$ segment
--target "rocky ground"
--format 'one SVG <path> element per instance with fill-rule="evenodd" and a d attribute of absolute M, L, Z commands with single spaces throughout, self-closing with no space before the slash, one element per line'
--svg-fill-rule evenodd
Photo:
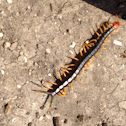
<path fill-rule="evenodd" d="M 81 0 L 47 0 L 0 0 L 0 126 L 74 126 L 126 126 L 126 48 L 126 26 L 120 26 L 119 31 L 112 35 L 108 42 L 107 46 L 105 46 L 106 50 L 100 50 L 101 58 L 96 54 L 95 59 L 90 68 L 85 70 L 87 74 L 84 76 L 78 76 L 84 83 L 80 83 L 76 81 L 73 82 L 73 92 L 70 91 L 70 87 L 67 88 L 67 97 L 63 97 L 55 96 L 52 107 L 50 112 L 48 112 L 50 101 L 49 99 L 43 110 L 41 107 L 46 98 L 46 94 L 37 93 L 31 90 L 48 90 L 40 84 L 49 81 L 55 81 L 56 72 L 67 63 L 71 61 L 67 56 L 75 56 L 75 52 L 78 52 L 84 41 L 91 38 L 91 34 L 102 22 L 107 21 L 110 17 L 110 22 L 116 21 L 116 17 Z M 126 21 L 120 19 L 120 22 L 126 23 Z M 38 85 L 31 83 L 33 82 L 37 83 Z"/>

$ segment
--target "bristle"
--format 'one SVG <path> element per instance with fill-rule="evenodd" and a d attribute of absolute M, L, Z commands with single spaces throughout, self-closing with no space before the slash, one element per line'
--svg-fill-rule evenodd
<path fill-rule="evenodd" d="M 42 83 L 43 86 L 49 89 L 54 89 L 51 87 L 49 87 L 43 84 Z"/>
<path fill-rule="evenodd" d="M 72 83 L 70 83 L 71 89 L 72 93 L 73 92 L 73 88 Z"/>
<path fill-rule="evenodd" d="M 110 35 L 108 36 L 111 41 L 111 36 Z"/>
<path fill-rule="evenodd" d="M 94 32 L 96 33 L 99 38 L 100 36 L 101 35 L 97 32 Z"/>
<path fill-rule="evenodd" d="M 47 83 L 55 85 L 59 85 L 57 83 L 53 82 L 47 82 Z"/>
<path fill-rule="evenodd" d="M 80 48 L 80 55 L 83 56 L 82 50 Z"/>
<path fill-rule="evenodd" d="M 75 80 L 81 83 L 83 82 L 79 79 L 77 78 L 76 78 L 75 79 Z"/>
<path fill-rule="evenodd" d="M 58 76 L 60 80 L 61 82 L 62 80 L 61 76 L 59 72 L 57 72 Z"/>
<path fill-rule="evenodd" d="M 92 39 L 88 42 L 92 43 L 90 42 L 97 42 L 97 40 L 95 39 Z"/>
<path fill-rule="evenodd" d="M 65 68 L 68 70 L 72 70 L 72 68 Z"/>
<path fill-rule="evenodd" d="M 86 54 L 86 49 L 84 43 L 83 45 L 83 49 Z"/>
<path fill-rule="evenodd" d="M 75 64 L 69 64 L 66 66 L 70 67 L 71 66 L 75 66 Z"/>
<path fill-rule="evenodd" d="M 104 50 L 107 49 L 103 47 L 99 48 Z"/>
<path fill-rule="evenodd" d="M 105 32 L 106 28 L 104 24 L 102 24 L 104 30 Z"/>
<path fill-rule="evenodd" d="M 109 25 L 107 21 L 106 24 L 107 28 L 109 28 Z"/>
<path fill-rule="evenodd" d="M 100 58 L 102 58 L 101 54 L 98 52 L 97 53 Z"/>
<path fill-rule="evenodd" d="M 85 44 L 86 47 L 89 51 L 89 47 L 88 44 Z"/>
<path fill-rule="evenodd" d="M 79 73 L 79 75 L 86 75 L 88 73 Z"/>
<path fill-rule="evenodd" d="M 66 75 L 64 71 L 63 70 L 62 68 L 62 72 L 64 76 L 65 78 L 66 76 Z"/>
<path fill-rule="evenodd" d="M 103 31 L 101 27 L 99 28 L 101 33 L 102 35 L 103 33 Z"/>
<path fill-rule="evenodd" d="M 92 56 L 92 64 L 94 60 L 94 56 Z"/>
<path fill-rule="evenodd" d="M 67 73 L 69 74 L 69 72 L 66 68 L 62 68 L 62 70 L 63 70 Z"/>
<path fill-rule="evenodd" d="M 79 61 L 79 59 L 75 57 L 70 57 L 74 60 Z"/>

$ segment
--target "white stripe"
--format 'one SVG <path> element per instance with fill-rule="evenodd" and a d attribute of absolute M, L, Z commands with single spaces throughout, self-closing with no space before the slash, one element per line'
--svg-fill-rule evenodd
<path fill-rule="evenodd" d="M 68 83 L 72 81 L 72 78 L 69 78 L 68 81 Z"/>
<path fill-rule="evenodd" d="M 59 89 L 62 89 L 63 87 L 63 85 L 59 86 Z"/>
<path fill-rule="evenodd" d="M 64 88 L 68 83 L 66 80 L 63 84 Z"/>
<path fill-rule="evenodd" d="M 75 72 L 72 76 L 73 78 L 77 76 L 76 75 Z"/>
<path fill-rule="evenodd" d="M 55 92 L 56 93 L 58 93 L 60 90 L 58 87 Z"/>
<path fill-rule="evenodd" d="M 53 96 L 57 93 L 53 92 L 52 95 Z"/>
<path fill-rule="evenodd" d="M 77 75 L 79 72 L 78 68 L 75 72 Z"/>

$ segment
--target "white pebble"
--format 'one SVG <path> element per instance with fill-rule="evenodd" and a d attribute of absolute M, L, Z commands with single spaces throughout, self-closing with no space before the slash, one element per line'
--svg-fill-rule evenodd
<path fill-rule="evenodd" d="M 46 115 L 47 120 L 48 119 L 51 119 L 51 116 L 50 115 Z"/>
<path fill-rule="evenodd" d="M 30 5 L 26 8 L 31 9 L 31 6 Z"/>
<path fill-rule="evenodd" d="M 48 47 L 46 50 L 46 53 L 51 53 L 51 51 Z"/>
<path fill-rule="evenodd" d="M 79 17 L 78 19 L 79 23 L 81 20 Z"/>
<path fill-rule="evenodd" d="M 7 0 L 8 3 L 12 3 L 12 0 Z"/>
<path fill-rule="evenodd" d="M 122 46 L 122 42 L 115 40 L 114 39 L 113 44 L 120 46 Z"/>
<path fill-rule="evenodd" d="M 40 116 L 39 120 L 42 121 L 43 120 L 43 116 Z"/>
<path fill-rule="evenodd" d="M 100 66 L 100 64 L 96 65 L 99 66 Z"/>
<path fill-rule="evenodd" d="M 17 45 L 17 42 L 16 42 L 12 43 L 12 44 L 10 48 L 12 50 L 16 49 Z"/>
<path fill-rule="evenodd" d="M 62 15 L 59 15 L 59 18 L 62 19 Z"/>
<path fill-rule="evenodd" d="M 27 63 L 27 57 L 24 57 L 25 63 Z"/>
<path fill-rule="evenodd" d="M 17 118 L 14 118 L 10 121 L 14 122 L 16 119 Z"/>
<path fill-rule="evenodd" d="M 4 44 L 4 48 L 9 48 L 11 46 L 10 42 L 5 42 Z"/>
<path fill-rule="evenodd" d="M 23 63 L 27 63 L 27 58 L 24 56 L 22 55 L 18 57 L 18 62 Z"/>
<path fill-rule="evenodd" d="M 36 104 L 36 103 L 32 103 L 32 104 L 35 108 Z"/>
<path fill-rule="evenodd" d="M 4 14 L 4 11 L 1 11 L 0 14 Z"/>
<path fill-rule="evenodd" d="M 87 44 L 89 44 L 89 40 L 88 40 L 84 42 Z"/>
<path fill-rule="evenodd" d="M 68 53 L 73 54 L 73 51 L 71 50 L 68 51 L 70 52 Z"/>
<path fill-rule="evenodd" d="M 125 64 L 121 64 L 123 65 L 119 68 L 121 69 L 124 69 L 125 68 Z"/>
<path fill-rule="evenodd" d="M 5 71 L 4 70 L 0 70 L 2 75 L 6 74 L 5 73 Z"/>
<path fill-rule="evenodd" d="M 17 89 L 18 87 L 20 90 L 21 86 L 22 85 L 17 85 Z"/>
<path fill-rule="evenodd" d="M 51 73 L 49 73 L 48 76 L 51 76 Z"/>
<path fill-rule="evenodd" d="M 3 36 L 3 33 L 1 31 L 0 33 L 0 38 L 4 37 Z"/>
<path fill-rule="evenodd" d="M 74 48 L 76 45 L 76 43 L 74 41 L 70 46 L 70 48 Z"/>
<path fill-rule="evenodd" d="M 113 56 L 117 59 L 118 58 L 117 55 L 115 55 Z"/>

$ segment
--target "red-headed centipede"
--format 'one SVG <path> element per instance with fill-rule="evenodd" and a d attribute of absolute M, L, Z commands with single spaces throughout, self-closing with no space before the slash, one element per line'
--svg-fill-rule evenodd
<path fill-rule="evenodd" d="M 71 82 L 74 80 L 79 80 L 77 81 L 81 82 L 80 80 L 76 78 L 78 74 L 82 75 L 85 73 L 80 73 L 80 72 L 84 67 L 88 68 L 90 66 L 91 58 L 95 59 L 94 58 L 94 55 L 97 53 L 99 56 L 98 50 L 103 47 L 101 47 L 103 44 L 106 45 L 106 40 L 109 35 L 121 25 L 126 25 L 121 23 L 120 24 L 118 16 L 116 14 L 117 20 L 117 21 L 112 24 L 111 24 L 108 22 L 104 22 L 100 27 L 95 33 L 92 37 L 91 39 L 86 42 L 83 43 L 83 47 L 77 55 L 73 58 L 72 59 L 71 63 L 69 64 L 67 68 L 62 68 L 62 72 L 61 76 L 58 72 L 59 79 L 58 79 L 54 82 L 48 82 L 53 85 L 50 87 L 45 86 L 47 85 L 43 85 L 49 89 L 46 93 L 46 91 L 36 90 L 33 91 L 43 93 L 49 94 L 48 95 L 43 105 L 44 108 L 44 106 L 47 101 L 49 97 L 50 96 L 51 96 L 51 100 L 49 109 L 50 109 L 52 104 L 53 98 L 56 94 L 60 95 L 61 96 L 66 96 L 66 91 L 65 87 L 69 85 L 70 84 L 72 86 Z"/>

